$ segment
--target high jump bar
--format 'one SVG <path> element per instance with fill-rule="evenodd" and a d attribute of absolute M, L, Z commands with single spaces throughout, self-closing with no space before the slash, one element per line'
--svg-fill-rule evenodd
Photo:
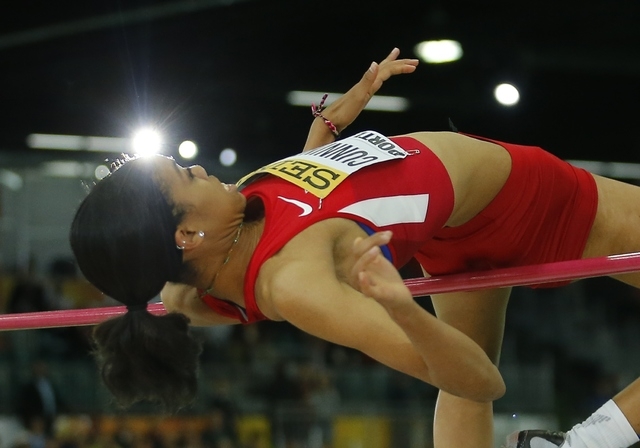
<path fill-rule="evenodd" d="M 414 297 L 443 293 L 469 291 L 494 288 L 529 285 L 576 280 L 580 279 L 640 271 L 640 252 L 534 265 L 505 268 L 427 278 L 415 278 L 404 281 Z M 126 306 L 110 306 L 106 307 L 11 314 L 0 315 L 0 331 L 95 325 L 107 319 L 121 315 L 126 311 Z M 149 304 L 148 311 L 155 315 L 161 315 L 167 312 L 161 303 Z"/>

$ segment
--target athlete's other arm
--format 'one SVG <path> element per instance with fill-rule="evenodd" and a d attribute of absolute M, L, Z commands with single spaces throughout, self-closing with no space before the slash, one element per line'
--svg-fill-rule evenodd
<path fill-rule="evenodd" d="M 354 248 L 361 256 L 356 268 L 365 294 L 355 290 L 345 282 L 336 278 L 331 247 L 314 246 L 305 256 L 314 263 L 288 258 L 270 280 L 269 288 L 272 303 L 280 316 L 303 331 L 331 342 L 356 349 L 390 367 L 422 380 L 454 395 L 481 402 L 496 400 L 504 394 L 505 386 L 498 370 L 479 346 L 467 336 L 433 316 L 416 303 L 394 267 L 376 253 L 377 245 L 388 243 L 388 235 L 378 234 L 357 242 Z M 364 294 L 375 296 L 375 301 Z"/>
<path fill-rule="evenodd" d="M 240 323 L 238 320 L 220 315 L 213 310 L 202 301 L 199 296 L 196 288 L 188 285 L 173 283 L 167 283 L 161 292 L 161 299 L 167 312 L 177 312 L 186 315 L 190 320 L 190 325 L 197 326 L 206 326 L 230 324 L 236 324 Z"/>
<path fill-rule="evenodd" d="M 360 81 L 323 111 L 322 115 L 331 121 L 337 128 L 340 133 L 354 121 L 367 104 L 371 98 L 380 88 L 385 81 L 394 75 L 414 72 L 418 64 L 418 59 L 397 59 L 400 53 L 399 49 L 394 48 L 388 56 L 378 64 L 374 62 L 362 77 Z M 333 142 L 336 138 L 321 118 L 317 117 L 313 121 L 304 147 L 305 151 Z"/>

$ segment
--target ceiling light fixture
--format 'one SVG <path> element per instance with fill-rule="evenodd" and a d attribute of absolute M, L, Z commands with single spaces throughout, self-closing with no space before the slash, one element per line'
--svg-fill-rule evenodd
<path fill-rule="evenodd" d="M 421 42 L 416 45 L 414 50 L 417 56 L 424 62 L 432 64 L 436 64 L 452 62 L 458 60 L 463 56 L 463 52 L 461 44 L 458 41 L 449 39 L 444 39 L 440 40 L 430 40 Z"/>
<path fill-rule="evenodd" d="M 123 138 L 90 136 L 70 135 L 48 134 L 32 133 L 27 136 L 26 141 L 28 147 L 34 149 L 66 150 L 73 151 L 117 152 L 115 153 L 127 152 L 130 147 L 130 140 Z"/>
<path fill-rule="evenodd" d="M 407 98 L 396 96 L 375 95 L 370 100 L 364 110 L 370 110 L 392 112 L 402 112 L 407 110 L 410 104 Z M 317 91 L 297 91 L 292 91 L 287 94 L 287 101 L 289 105 L 308 107 L 313 103 L 317 104 L 325 93 Z M 336 93 L 328 92 L 328 100 L 342 96 L 342 93 Z M 325 104 L 329 105 L 331 101 L 327 101 Z"/>

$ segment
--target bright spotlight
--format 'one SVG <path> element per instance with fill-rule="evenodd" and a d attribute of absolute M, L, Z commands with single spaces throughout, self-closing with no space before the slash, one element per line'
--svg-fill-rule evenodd
<path fill-rule="evenodd" d="M 228 167 L 234 165 L 237 160 L 237 155 L 236 151 L 230 148 L 225 148 L 227 149 L 222 150 L 219 157 L 220 162 L 223 166 L 227 166 Z"/>
<path fill-rule="evenodd" d="M 494 91 L 494 96 L 499 103 L 506 106 L 512 106 L 518 103 L 520 97 L 519 92 L 516 87 L 510 84 L 504 83 L 497 86 Z"/>
<path fill-rule="evenodd" d="M 458 41 L 452 40 L 431 40 L 429 41 L 424 41 L 416 45 L 415 52 L 419 58 L 428 63 L 436 64 L 441 63 L 452 62 L 458 60 L 462 57 L 463 53 L 461 45 Z"/>
<path fill-rule="evenodd" d="M 195 157 L 198 153 L 198 149 L 197 145 L 193 142 L 188 140 L 182 142 L 179 146 L 178 150 L 181 157 L 185 159 L 191 159 Z"/>
<path fill-rule="evenodd" d="M 161 149 L 162 141 L 160 134 L 156 130 L 149 128 L 142 129 L 135 133 L 132 140 L 132 146 L 133 152 L 141 156 L 146 156 L 158 153 Z"/>

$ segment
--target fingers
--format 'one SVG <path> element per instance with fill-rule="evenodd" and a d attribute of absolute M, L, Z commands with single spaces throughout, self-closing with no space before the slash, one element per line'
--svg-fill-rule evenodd
<path fill-rule="evenodd" d="M 400 53 L 400 50 L 396 47 L 394 47 L 389 54 L 382 62 L 388 62 L 397 59 Z"/>
<path fill-rule="evenodd" d="M 411 73 L 415 71 L 418 64 L 418 60 L 400 60 L 386 66 L 381 66 L 378 74 L 378 78 L 384 78 L 384 80 L 388 79 L 391 75 Z"/>
<path fill-rule="evenodd" d="M 377 246 L 373 246 L 363 253 L 359 255 L 352 269 L 352 274 L 357 277 L 360 277 L 360 274 L 370 268 L 373 263 L 375 263 L 378 257 L 383 257 L 380 248 Z"/>
<path fill-rule="evenodd" d="M 380 66 L 386 65 L 393 62 L 397 64 L 417 66 L 420 60 L 412 58 L 397 59 L 400 53 L 400 51 L 396 46 L 384 60 L 380 62 Z"/>
<path fill-rule="evenodd" d="M 360 259 L 357 267 L 354 267 L 353 276 L 357 280 L 358 289 L 367 296 L 372 297 L 376 296 L 375 290 L 378 285 L 374 279 L 375 271 L 376 271 L 374 267 L 378 256 L 383 256 L 375 254 L 375 248 L 374 248 Z"/>
<path fill-rule="evenodd" d="M 404 70 L 414 71 L 419 63 L 419 59 L 411 59 L 408 58 L 396 60 L 386 61 L 381 62 L 379 66 L 379 72 L 387 71 L 393 74 L 402 73 L 407 73 L 409 72 Z"/>
<path fill-rule="evenodd" d="M 382 253 L 379 246 L 386 245 L 390 241 L 392 234 L 389 230 L 385 232 L 376 233 L 366 238 L 356 238 L 353 245 L 353 253 L 356 259 L 356 261 L 352 269 L 352 275 L 357 278 L 360 278 L 360 273 L 366 270 L 371 263 L 375 263 L 377 257 L 383 257 Z"/>
<path fill-rule="evenodd" d="M 416 68 L 419 63 L 419 59 L 397 59 L 400 53 L 399 48 L 394 48 L 385 59 L 379 63 L 373 62 L 365 73 L 358 87 L 367 89 L 368 95 L 373 95 L 379 89 L 383 82 L 393 75 L 400 74 L 405 74 L 412 73 Z"/>
<path fill-rule="evenodd" d="M 376 74 L 376 78 L 370 85 L 369 95 L 374 95 L 384 82 L 392 76 L 400 74 L 408 74 L 415 71 L 419 63 L 419 59 L 396 59 L 399 55 L 399 50 L 395 47 L 390 54 L 380 63 Z"/>
<path fill-rule="evenodd" d="M 360 83 L 366 85 L 361 86 L 366 89 L 376 80 L 379 70 L 379 66 L 376 62 L 372 62 L 369 68 L 365 73 Z"/>
<path fill-rule="evenodd" d="M 375 233 L 365 238 L 355 238 L 353 245 L 353 251 L 356 257 L 360 257 L 369 250 L 374 247 L 382 246 L 388 244 L 391 239 L 392 235 L 392 231 L 384 231 Z"/>

